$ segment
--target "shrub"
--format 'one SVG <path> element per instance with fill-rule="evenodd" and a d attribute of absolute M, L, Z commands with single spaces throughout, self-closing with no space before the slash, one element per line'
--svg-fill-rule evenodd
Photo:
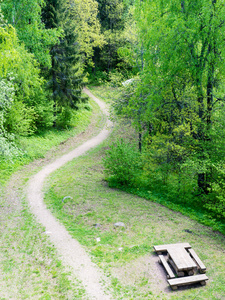
<path fill-rule="evenodd" d="M 137 184 L 138 178 L 142 169 L 141 156 L 138 150 L 136 147 L 123 141 L 124 140 L 119 140 L 112 144 L 107 152 L 104 160 L 105 170 L 106 174 L 109 175 L 108 182 L 114 182 L 123 185 L 129 185 L 136 186 Z"/>
<path fill-rule="evenodd" d="M 108 78 L 109 76 L 109 81 L 111 86 L 116 87 L 121 86 L 123 81 L 125 80 L 124 76 L 121 72 L 116 69 L 117 70 L 114 70 L 110 72 L 109 73 Z"/>
<path fill-rule="evenodd" d="M 75 112 L 73 109 L 68 106 L 69 107 L 60 107 L 57 113 L 56 118 L 56 126 L 59 128 L 66 128 L 71 126 L 71 122 Z"/>
<path fill-rule="evenodd" d="M 211 165 L 211 171 L 213 175 L 213 181 L 210 188 L 209 193 L 206 198 L 205 200 L 204 207 L 210 211 L 212 215 L 218 218 L 223 218 L 221 219 L 225 220 L 225 173 L 224 164 L 222 163 L 217 163 L 219 164 L 215 164 Z"/>
<path fill-rule="evenodd" d="M 21 135 L 26 136 L 31 134 L 35 132 L 36 131 L 35 120 L 36 117 L 34 109 L 30 107 L 28 107 L 21 101 L 15 101 L 10 108 L 7 113 L 5 117 L 5 128 L 6 128 L 8 132 L 18 134 L 16 135 Z"/>

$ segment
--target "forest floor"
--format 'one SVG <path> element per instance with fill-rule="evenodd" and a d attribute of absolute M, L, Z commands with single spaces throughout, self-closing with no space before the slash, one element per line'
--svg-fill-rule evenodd
<path fill-rule="evenodd" d="M 114 130 L 109 139 L 86 154 L 76 158 L 53 173 L 45 181 L 44 188 L 46 204 L 55 217 L 53 228 L 44 228 L 49 224 L 38 225 L 35 218 L 30 214 L 30 209 L 26 204 L 25 188 L 30 187 L 30 191 L 40 187 L 36 184 L 31 188 L 33 182 L 28 180 L 40 175 L 44 167 L 51 165 L 55 160 L 72 151 L 74 145 L 79 146 L 100 133 L 106 118 L 102 115 L 96 114 L 86 131 L 62 144 L 58 147 L 57 151 L 49 152 L 46 158 L 36 161 L 15 174 L 2 194 L 0 228 L 2 234 L 0 241 L 0 299 L 94 299 L 98 298 L 104 300 L 109 297 L 103 289 L 111 292 L 113 299 L 203 299 L 225 299 L 225 278 L 224 273 L 225 257 L 224 253 L 225 245 L 225 240 L 224 236 L 180 214 L 160 205 L 115 189 L 110 189 L 105 179 L 104 169 L 102 161 L 111 141 L 118 138 L 118 131 Z M 208 284 L 203 287 L 198 285 L 181 288 L 177 291 L 171 291 L 168 287 L 165 271 L 158 263 L 158 259 L 153 250 L 153 245 L 172 243 L 189 242 L 203 261 L 207 268 Z M 72 247 L 76 248 L 75 252 L 64 253 L 57 250 L 57 243 L 63 246 L 67 241 L 71 242 L 71 237 L 75 239 Z M 52 216 L 40 207 L 40 211 L 35 213 L 39 219 Z M 56 228 L 57 236 L 62 230 L 63 240 L 58 242 L 52 238 Z M 125 228 L 115 228 L 114 223 L 119 221 L 125 223 Z M 71 264 L 71 255 L 76 259 L 72 263 L 72 268 L 62 265 L 61 261 Z M 78 265 L 74 266 L 77 262 L 77 248 L 80 253 Z M 56 219 L 64 225 L 67 231 L 60 226 Z M 84 278 L 90 273 L 86 270 L 91 270 L 91 278 Z M 97 93 L 102 94 L 101 90 L 93 89 Z M 87 267 L 83 266 L 82 256 Z M 31 202 L 32 211 L 36 210 Z M 87 282 L 88 286 L 84 285 L 83 280 Z M 82 244 L 81 248 L 75 240 Z M 101 275 L 103 282 L 99 283 Z M 64 261 L 62 255 L 66 256 Z"/>

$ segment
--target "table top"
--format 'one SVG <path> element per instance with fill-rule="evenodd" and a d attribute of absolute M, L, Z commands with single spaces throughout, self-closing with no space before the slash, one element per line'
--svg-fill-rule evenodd
<path fill-rule="evenodd" d="M 176 244 L 168 244 L 164 245 L 154 246 L 154 248 L 157 253 L 162 252 L 167 252 L 174 263 L 176 267 L 178 272 L 186 270 L 190 270 L 197 267 L 196 263 L 194 261 L 189 254 L 187 250 L 191 248 L 190 244 L 188 243 L 178 243 Z"/>
<path fill-rule="evenodd" d="M 190 270 L 197 267 L 196 263 L 193 260 L 190 256 L 186 249 L 178 244 L 176 244 L 168 247 L 167 246 L 167 251 L 169 255 L 173 261 L 176 267 L 177 267 L 177 271 Z"/>

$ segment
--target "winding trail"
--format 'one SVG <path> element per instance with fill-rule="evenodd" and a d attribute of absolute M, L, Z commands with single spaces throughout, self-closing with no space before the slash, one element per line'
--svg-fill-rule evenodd
<path fill-rule="evenodd" d="M 107 138 L 111 130 L 112 122 L 107 118 L 105 126 L 101 132 L 96 136 L 87 141 L 72 151 L 55 160 L 54 162 L 47 165 L 40 171 L 31 178 L 28 184 L 28 199 L 32 212 L 36 216 L 38 221 L 46 228 L 46 232 L 49 236 L 51 241 L 57 249 L 63 263 L 71 267 L 73 272 L 77 278 L 81 280 L 90 299 L 107 300 L 112 298 L 111 296 L 105 293 L 101 281 L 107 282 L 107 280 L 104 276 L 99 268 L 92 262 L 82 246 L 76 240 L 72 238 L 63 225 L 61 225 L 55 217 L 49 211 L 43 201 L 43 194 L 42 189 L 45 178 L 66 163 L 79 156 L 101 143 L 105 139 Z M 93 95 L 90 91 L 85 88 L 84 92 L 89 96 L 97 103 L 104 114 L 108 117 L 108 112 L 105 104 Z"/>

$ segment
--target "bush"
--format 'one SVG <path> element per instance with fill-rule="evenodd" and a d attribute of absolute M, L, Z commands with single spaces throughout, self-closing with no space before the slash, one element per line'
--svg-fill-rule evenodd
<path fill-rule="evenodd" d="M 110 71 L 108 76 L 109 78 L 110 85 L 113 87 L 117 87 L 122 86 L 122 83 L 125 79 L 124 75 L 119 70 L 115 69 L 116 70 Z"/>
<path fill-rule="evenodd" d="M 56 118 L 56 126 L 59 128 L 67 128 L 71 126 L 71 122 L 73 118 L 75 112 L 72 108 L 68 107 L 60 107 L 57 113 Z"/>
<path fill-rule="evenodd" d="M 13 133 L 17 135 L 27 136 L 32 134 L 36 131 L 36 127 L 35 123 L 36 115 L 34 109 L 30 107 L 28 107 L 21 101 L 15 101 L 10 108 L 7 113 L 5 117 L 5 128 L 6 128 L 8 132 Z"/>
<path fill-rule="evenodd" d="M 53 102 L 51 101 L 47 102 L 49 103 L 39 105 L 39 106 L 34 107 L 36 115 L 36 123 L 35 121 L 38 130 L 42 130 L 44 129 L 51 128 L 53 125 L 54 120 L 53 107 Z"/>
<path fill-rule="evenodd" d="M 112 144 L 106 154 L 104 161 L 105 171 L 109 178 L 108 177 L 109 182 L 114 182 L 118 184 L 132 186 L 136 186 L 139 177 L 142 169 L 141 156 L 139 152 L 135 147 L 130 144 L 126 143 L 122 140 L 121 140 Z"/>
<path fill-rule="evenodd" d="M 207 195 L 205 200 L 204 203 L 204 207 L 211 212 L 211 213 L 214 217 L 221 218 L 225 221 L 225 170 L 224 166 L 225 167 L 224 163 L 221 162 L 216 164 L 211 165 L 211 171 L 213 175 L 212 182 L 209 190 L 209 194 Z"/>
<path fill-rule="evenodd" d="M 9 135 L 6 137 L 5 137 L 0 134 L 0 161 L 6 160 L 12 160 L 13 158 L 21 156 L 23 154 L 14 143 L 14 139 L 13 135 Z"/>

